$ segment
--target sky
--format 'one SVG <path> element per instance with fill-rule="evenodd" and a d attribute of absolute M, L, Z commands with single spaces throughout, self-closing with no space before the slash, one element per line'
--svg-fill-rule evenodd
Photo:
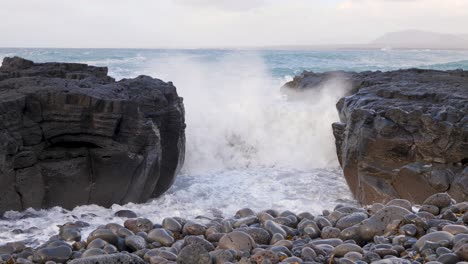
<path fill-rule="evenodd" d="M 387 32 L 413 29 L 455 34 L 468 34 L 468 0 L 0 0 L 0 47 L 54 47 L 93 48 L 181 48 L 226 47 L 256 47 L 290 45 L 318 45 L 367 43 Z"/>

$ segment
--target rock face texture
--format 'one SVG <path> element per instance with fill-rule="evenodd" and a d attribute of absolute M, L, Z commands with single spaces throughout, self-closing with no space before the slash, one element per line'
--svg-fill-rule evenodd
<path fill-rule="evenodd" d="M 116 81 L 107 75 L 107 68 L 67 63 L 35 63 L 18 57 L 5 58 L 0 69 L 0 194 L 0 211 L 61 206 L 70 209 L 77 205 L 94 204 L 109 206 L 114 203 L 143 202 L 152 197 L 160 195 L 170 187 L 184 160 L 185 130 L 183 103 L 172 84 L 146 76 Z"/>
<path fill-rule="evenodd" d="M 326 88 L 329 81 L 338 79 L 349 90 L 348 95 L 337 103 L 340 121 L 332 125 L 335 138 L 338 158 L 351 191 L 361 203 L 385 202 L 395 198 L 404 198 L 416 203 L 421 203 L 432 194 L 440 192 L 448 192 L 455 200 L 468 201 L 468 71 L 457 70 L 453 71 L 444 71 L 409 69 L 386 72 L 364 72 L 360 73 L 334 72 L 320 74 L 305 72 L 284 86 L 284 90 L 295 91 L 306 90 L 310 88 Z"/>

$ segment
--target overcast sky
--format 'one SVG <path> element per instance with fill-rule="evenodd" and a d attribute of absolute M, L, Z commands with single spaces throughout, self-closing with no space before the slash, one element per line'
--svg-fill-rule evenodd
<path fill-rule="evenodd" d="M 367 43 L 387 32 L 409 29 L 426 30 L 445 33 L 468 34 L 468 0 L 0 0 L 0 47 L 110 47 L 161 48 L 234 47 L 284 45 L 311 45 L 334 44 Z"/>

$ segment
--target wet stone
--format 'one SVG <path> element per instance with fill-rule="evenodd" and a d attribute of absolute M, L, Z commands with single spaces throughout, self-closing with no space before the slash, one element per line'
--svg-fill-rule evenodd
<path fill-rule="evenodd" d="M 133 251 L 135 251 L 143 249 L 147 247 L 147 243 L 145 239 L 143 237 L 135 235 L 130 235 L 132 236 L 127 236 L 125 239 L 125 245 Z"/>
<path fill-rule="evenodd" d="M 208 228 L 204 225 L 199 223 L 193 222 L 187 222 L 183 227 L 183 232 L 184 234 L 195 235 L 204 235 L 207 229 Z"/>
<path fill-rule="evenodd" d="M 204 247 L 200 245 L 195 244 L 193 245 L 189 245 L 183 248 L 177 257 L 177 263 L 180 264 L 208 264 L 212 263 L 210 254 L 208 252 Z"/>
<path fill-rule="evenodd" d="M 127 218 L 137 218 L 137 214 L 134 212 L 130 210 L 120 210 L 118 211 L 114 214 L 114 215 L 118 217 Z"/>
<path fill-rule="evenodd" d="M 169 217 L 163 220 L 162 225 L 163 228 L 172 232 L 176 232 L 180 233 L 182 230 L 182 225 L 177 221 L 173 218 Z"/>
<path fill-rule="evenodd" d="M 221 249 L 229 249 L 236 250 L 244 252 L 250 252 L 255 246 L 255 242 L 251 236 L 246 233 L 237 231 L 235 231 L 228 234 L 224 235 L 221 239 L 218 244 L 218 248 Z"/>
<path fill-rule="evenodd" d="M 100 238 L 97 238 L 91 241 L 91 242 L 87 244 L 87 247 L 88 249 L 93 248 L 98 248 L 102 249 L 103 248 L 107 245 L 108 245 L 108 242 Z"/>
<path fill-rule="evenodd" d="M 143 218 L 139 218 L 135 219 L 129 219 L 124 222 L 124 227 L 125 227 L 135 233 L 142 232 L 148 232 L 153 229 L 153 224 L 149 219 Z"/>
<path fill-rule="evenodd" d="M 102 249 L 98 248 L 90 248 L 83 252 L 82 257 L 84 258 L 93 256 L 104 255 L 108 253 Z"/>
<path fill-rule="evenodd" d="M 118 243 L 118 236 L 114 234 L 111 230 L 107 229 L 96 229 L 88 236 L 87 241 L 89 243 L 95 239 L 99 238 L 112 244 L 117 245 Z"/>
<path fill-rule="evenodd" d="M 48 261 L 53 261 L 63 263 L 67 261 L 70 257 L 72 253 L 72 251 L 70 247 L 64 246 L 57 246 L 59 247 L 44 248 L 37 251 L 37 253 L 40 259 L 45 262 Z"/>
<path fill-rule="evenodd" d="M 215 249 L 213 245 L 208 241 L 206 240 L 201 236 L 200 237 L 196 236 L 186 236 L 184 239 L 184 240 L 187 245 L 191 245 L 196 244 L 203 246 L 208 252 L 212 251 Z"/>
<path fill-rule="evenodd" d="M 342 257 L 346 254 L 350 252 L 357 252 L 362 254 L 364 253 L 362 248 L 360 246 L 353 244 L 343 244 L 336 246 L 333 251 L 333 254 L 337 257 Z"/>
<path fill-rule="evenodd" d="M 171 246 L 175 241 L 174 237 L 166 230 L 162 228 L 158 228 L 152 230 L 148 233 L 147 238 L 149 242 L 157 242 L 164 246 Z"/>

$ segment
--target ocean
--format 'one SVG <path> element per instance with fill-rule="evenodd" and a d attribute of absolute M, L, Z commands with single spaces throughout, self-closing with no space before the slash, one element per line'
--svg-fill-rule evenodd
<path fill-rule="evenodd" d="M 468 69 L 468 51 L 398 50 L 339 50 L 331 51 L 295 50 L 218 50 L 69 49 L 28 49 L 0 48 L 0 57 L 19 56 L 38 62 L 54 61 L 83 63 L 109 67 L 109 74 L 116 79 L 131 78 L 143 74 L 174 83 L 180 96 L 184 97 L 186 111 L 187 135 L 186 163 L 172 188 L 163 196 L 143 204 L 113 205 L 110 209 L 94 205 L 80 206 L 71 211 L 58 207 L 45 210 L 28 209 L 24 212 L 7 212 L 0 219 L 0 244 L 15 241 L 25 241 L 31 246 L 37 245 L 58 233 L 58 225 L 71 221 L 81 220 L 91 225 L 82 232 L 84 236 L 99 225 L 111 222 L 122 223 L 125 219 L 113 216 L 116 211 L 124 209 L 132 210 L 141 216 L 158 223 L 166 216 L 177 216 L 189 218 L 218 215 L 231 216 L 240 208 L 247 207 L 258 211 L 271 208 L 278 210 L 290 210 L 297 213 L 307 211 L 318 214 L 325 209 L 331 209 L 338 204 L 355 204 L 337 162 L 331 123 L 339 120 L 334 104 L 347 92 L 338 84 L 332 84 L 324 90 L 311 94 L 301 100 L 289 100 L 279 91 L 282 85 L 304 70 L 320 72 L 335 70 L 357 71 L 378 70 L 382 71 L 416 67 L 445 70 L 454 69 Z"/>

